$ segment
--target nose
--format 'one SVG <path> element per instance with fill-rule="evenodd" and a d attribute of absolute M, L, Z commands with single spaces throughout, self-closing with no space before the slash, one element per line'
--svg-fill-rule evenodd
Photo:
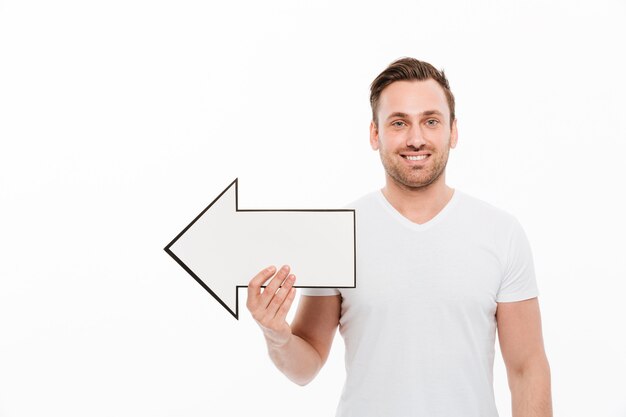
<path fill-rule="evenodd" d="M 415 124 L 408 129 L 406 141 L 406 147 L 412 147 L 418 149 L 426 143 L 420 127 Z"/>

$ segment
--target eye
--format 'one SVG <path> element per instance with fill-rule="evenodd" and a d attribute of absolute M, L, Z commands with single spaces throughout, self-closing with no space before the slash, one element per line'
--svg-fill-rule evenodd
<path fill-rule="evenodd" d="M 402 121 L 395 121 L 391 123 L 392 126 L 397 127 L 401 127 L 407 125 Z"/>
<path fill-rule="evenodd" d="M 436 119 L 428 119 L 426 122 L 427 125 L 431 127 L 433 127 L 439 124 L 439 121 Z"/>

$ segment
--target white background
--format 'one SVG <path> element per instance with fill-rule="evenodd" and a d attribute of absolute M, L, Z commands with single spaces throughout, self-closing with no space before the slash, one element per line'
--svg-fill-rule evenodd
<path fill-rule="evenodd" d="M 626 417 L 625 245 L 624 156 L 626 152 L 624 56 L 626 5 L 621 1 L 418 2 L 244 1 L 235 2 L 110 0 L 106 1 L 6 1 L 0 2 L 0 410 L 1 416 L 333 416 L 343 382 L 343 343 L 338 335 L 329 361 L 316 380 L 304 389 L 288 382 L 269 362 L 260 332 L 245 310 L 245 291 L 240 291 L 241 318 L 238 322 L 165 253 L 162 248 L 237 176 L 240 180 L 240 208 L 337 208 L 383 185 L 383 170 L 368 144 L 369 84 L 388 63 L 401 56 L 415 56 L 445 70 L 457 99 L 459 145 L 448 162 L 448 184 L 513 213 L 524 226 L 534 251 L 546 347 L 552 370 L 555 415 Z M 505 372 L 498 353 L 495 369 L 496 395 L 501 416 L 511 416 Z"/>

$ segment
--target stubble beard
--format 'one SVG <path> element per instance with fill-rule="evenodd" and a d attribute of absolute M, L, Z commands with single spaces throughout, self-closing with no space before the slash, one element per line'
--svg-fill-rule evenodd
<path fill-rule="evenodd" d="M 445 147 L 443 152 L 438 152 L 431 149 L 430 161 L 424 166 L 419 166 L 413 167 L 407 166 L 398 158 L 402 158 L 399 153 L 394 153 L 389 155 L 381 145 L 379 153 L 382 163 L 386 172 L 394 181 L 398 186 L 409 189 L 413 189 L 424 188 L 435 182 L 442 174 L 445 170 L 447 164 L 449 153 L 449 146 Z"/>

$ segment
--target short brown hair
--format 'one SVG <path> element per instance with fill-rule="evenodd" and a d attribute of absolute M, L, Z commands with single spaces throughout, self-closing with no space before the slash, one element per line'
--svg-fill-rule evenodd
<path fill-rule="evenodd" d="M 404 57 L 392 62 L 384 71 L 380 73 L 372 83 L 370 87 L 370 102 L 372 110 L 372 119 L 376 125 L 378 125 L 377 114 L 378 106 L 380 95 L 387 86 L 396 81 L 413 81 L 411 80 L 421 81 L 431 79 L 435 80 L 442 88 L 445 94 L 448 104 L 450 112 L 450 126 L 455 119 L 455 100 L 443 70 L 439 71 L 429 63 L 408 57 Z"/>

